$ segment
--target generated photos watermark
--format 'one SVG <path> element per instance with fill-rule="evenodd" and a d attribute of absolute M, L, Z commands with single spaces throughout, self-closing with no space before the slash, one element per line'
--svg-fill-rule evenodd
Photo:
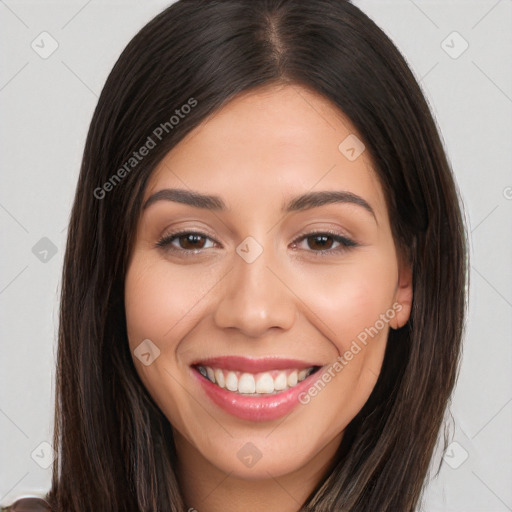
<path fill-rule="evenodd" d="M 155 127 L 142 146 L 130 156 L 104 184 L 100 187 L 95 188 L 93 193 L 95 198 L 101 200 L 110 192 L 134 169 L 144 160 L 163 138 L 173 130 L 191 111 L 198 104 L 197 100 L 192 97 L 178 109 L 175 109 L 174 114 L 166 121 Z"/>
<path fill-rule="evenodd" d="M 385 313 L 381 313 L 379 317 L 372 326 L 368 327 L 361 331 L 351 343 L 350 348 L 337 358 L 319 377 L 309 389 L 300 393 L 298 399 L 301 404 L 305 405 L 311 402 L 312 398 L 316 397 L 336 375 L 342 371 L 348 364 L 362 349 L 361 345 L 366 346 L 369 338 L 372 339 L 382 331 L 403 307 L 400 303 L 395 302 Z"/>

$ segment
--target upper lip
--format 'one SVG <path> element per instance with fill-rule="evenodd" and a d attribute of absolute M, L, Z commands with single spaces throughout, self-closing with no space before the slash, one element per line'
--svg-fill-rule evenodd
<path fill-rule="evenodd" d="M 192 363 L 191 366 L 207 366 L 214 368 L 252 373 L 264 372 L 273 370 L 296 369 L 304 369 L 317 366 L 321 366 L 321 364 L 286 358 L 276 357 L 252 358 L 237 356 L 223 356 L 198 360 Z"/>

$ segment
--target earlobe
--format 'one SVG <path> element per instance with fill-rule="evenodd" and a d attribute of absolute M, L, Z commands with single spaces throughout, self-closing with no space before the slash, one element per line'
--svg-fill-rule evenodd
<path fill-rule="evenodd" d="M 394 329 L 398 329 L 404 326 L 407 322 L 409 320 L 412 306 L 413 294 L 412 266 L 409 264 L 403 264 L 400 269 L 398 281 L 395 296 L 395 303 L 392 305 L 395 312 L 395 316 L 389 322 L 390 327 Z"/>

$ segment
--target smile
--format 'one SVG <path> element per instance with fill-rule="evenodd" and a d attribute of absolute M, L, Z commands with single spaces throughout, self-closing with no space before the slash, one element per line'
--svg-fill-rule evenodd
<path fill-rule="evenodd" d="M 316 365 L 306 369 L 297 369 L 277 370 L 255 373 L 257 374 L 239 371 L 226 370 L 219 368 L 215 368 L 208 366 L 197 366 L 197 371 L 211 382 L 222 388 L 224 388 L 231 392 L 252 396 L 275 394 L 292 388 L 320 368 Z"/>
<path fill-rule="evenodd" d="M 233 356 L 228 356 L 193 362 L 191 366 L 192 374 L 198 383 L 203 395 L 207 401 L 233 416 L 250 421 L 270 421 L 283 417 L 301 404 L 298 398 L 300 394 L 311 386 L 322 366 L 317 364 L 288 359 L 274 358 L 255 359 Z"/>

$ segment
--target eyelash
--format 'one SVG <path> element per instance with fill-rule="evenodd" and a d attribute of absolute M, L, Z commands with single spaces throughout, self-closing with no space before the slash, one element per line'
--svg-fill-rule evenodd
<path fill-rule="evenodd" d="M 336 242 L 340 244 L 338 248 L 317 251 L 313 250 L 308 250 L 319 257 L 342 253 L 358 246 L 359 244 L 345 236 L 330 230 L 316 231 L 302 234 L 292 242 L 294 246 L 310 237 L 319 236 L 327 236 L 331 238 Z M 194 235 L 215 241 L 210 237 L 204 233 L 193 231 L 181 231 L 166 235 L 159 240 L 156 244 L 157 247 L 176 253 L 181 253 L 185 256 L 190 256 L 207 249 L 203 248 L 197 249 L 185 249 L 173 247 L 171 244 L 174 240 L 186 235 Z"/>

